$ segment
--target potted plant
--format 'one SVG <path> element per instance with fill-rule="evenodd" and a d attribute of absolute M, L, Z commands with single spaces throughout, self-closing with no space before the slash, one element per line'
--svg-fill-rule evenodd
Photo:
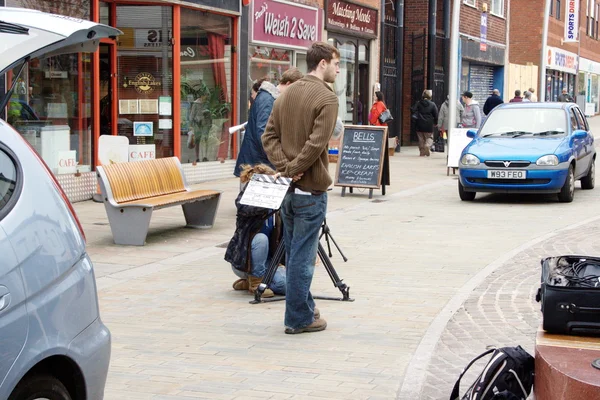
<path fill-rule="evenodd" d="M 224 123 L 229 120 L 228 115 L 231 108 L 231 104 L 224 101 L 220 85 L 210 89 L 202 80 L 196 84 L 192 84 L 188 82 L 181 83 L 181 95 L 182 99 L 194 99 L 191 106 L 189 118 L 190 126 L 194 132 L 194 136 L 196 144 L 196 160 L 208 161 L 216 158 L 216 154 L 221 143 L 222 132 Z"/>

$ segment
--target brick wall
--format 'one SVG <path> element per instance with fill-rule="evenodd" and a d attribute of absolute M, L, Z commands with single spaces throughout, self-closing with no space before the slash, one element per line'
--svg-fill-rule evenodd
<path fill-rule="evenodd" d="M 545 4 L 545 0 L 511 0 L 511 18 L 509 59 L 511 63 L 524 65 L 528 63 L 539 65 L 540 61 L 541 43 L 543 24 L 543 15 Z M 564 35 L 565 10 L 566 0 L 562 0 L 561 5 L 561 20 L 557 20 L 554 16 L 550 16 L 548 30 L 548 46 L 556 47 L 577 54 L 578 48 L 578 43 L 561 43 Z M 580 11 L 581 57 L 600 62 L 600 41 L 587 36 L 585 32 L 586 14 L 586 8 L 585 1 L 582 1 Z"/>
<path fill-rule="evenodd" d="M 508 10 L 508 0 L 504 0 L 504 17 L 499 17 L 490 13 L 490 2 L 484 2 L 480 0 L 477 0 L 476 5 L 478 7 L 474 7 L 464 4 L 461 6 L 460 15 L 460 23 L 459 28 L 460 32 L 471 36 L 478 37 L 480 36 L 480 25 L 482 12 L 484 3 L 488 3 L 488 16 L 487 39 L 489 41 L 504 44 L 506 43 L 506 18 Z M 530 0 L 533 1 L 541 1 L 539 0 Z"/>

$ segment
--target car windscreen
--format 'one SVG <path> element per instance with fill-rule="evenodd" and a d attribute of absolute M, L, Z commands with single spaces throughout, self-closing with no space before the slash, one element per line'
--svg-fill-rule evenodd
<path fill-rule="evenodd" d="M 480 129 L 479 134 L 482 137 L 553 137 L 566 135 L 567 131 L 567 123 L 565 111 L 561 109 L 535 108 L 515 108 L 507 107 L 494 110 L 489 116 L 485 122 L 484 126 Z"/>

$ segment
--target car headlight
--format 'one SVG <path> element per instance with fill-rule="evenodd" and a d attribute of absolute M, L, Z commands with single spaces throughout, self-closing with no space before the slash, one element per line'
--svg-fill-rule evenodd
<path fill-rule="evenodd" d="M 559 164 L 558 156 L 554 155 L 546 155 L 541 157 L 536 161 L 536 165 L 541 166 L 555 166 Z"/>
<path fill-rule="evenodd" d="M 475 155 L 466 153 L 468 154 L 463 155 L 460 161 L 463 165 L 475 166 L 480 164 L 480 160 Z"/>

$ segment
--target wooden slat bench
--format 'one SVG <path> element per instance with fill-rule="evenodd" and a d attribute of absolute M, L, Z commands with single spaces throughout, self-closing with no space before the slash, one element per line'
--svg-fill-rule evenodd
<path fill-rule="evenodd" d="M 146 238 L 152 213 L 155 210 L 168 207 L 182 205 L 187 227 L 204 229 L 213 227 L 220 198 L 221 192 L 209 190 L 191 190 L 187 187 L 180 162 L 176 157 L 112 164 L 97 167 L 97 173 L 108 218 L 115 243 L 125 245 L 144 245 Z"/>

